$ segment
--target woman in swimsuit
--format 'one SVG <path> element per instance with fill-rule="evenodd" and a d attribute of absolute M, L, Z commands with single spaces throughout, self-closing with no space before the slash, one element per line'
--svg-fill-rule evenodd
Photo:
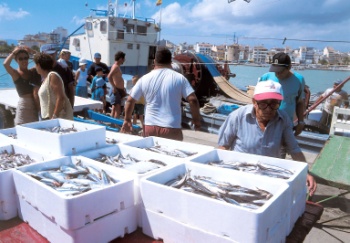
<path fill-rule="evenodd" d="M 36 72 L 35 68 L 28 69 L 29 57 L 29 53 L 35 53 L 30 48 L 25 46 L 21 46 L 14 49 L 4 61 L 3 64 L 6 70 L 11 76 L 16 88 L 19 98 L 18 104 L 16 109 L 15 124 L 16 125 L 37 121 L 38 121 L 38 113 L 40 105 L 39 103 L 38 92 L 41 83 L 41 79 L 40 75 Z M 13 57 L 18 64 L 18 68 L 14 69 L 10 64 L 11 64 Z"/>

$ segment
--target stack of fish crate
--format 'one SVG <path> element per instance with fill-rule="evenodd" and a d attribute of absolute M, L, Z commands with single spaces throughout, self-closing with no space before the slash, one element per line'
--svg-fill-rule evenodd
<path fill-rule="evenodd" d="M 288 235 L 292 230 L 297 219 L 302 215 L 305 210 L 307 189 L 306 182 L 308 167 L 307 163 L 295 161 L 279 159 L 270 157 L 254 155 L 217 149 L 202 155 L 200 155 L 195 158 L 191 159 L 191 162 L 206 164 L 211 162 L 226 161 L 253 164 L 261 163 L 259 164 L 273 167 L 274 166 L 280 167 L 294 173 L 288 178 L 284 179 L 274 178 L 273 175 L 269 176 L 275 179 L 277 183 L 287 183 L 289 186 L 289 197 L 288 204 L 282 206 L 287 210 L 289 210 L 290 214 L 289 226 L 287 229 L 286 235 Z M 262 171 L 265 175 L 258 174 L 259 171 L 252 171 L 253 174 L 256 174 L 256 177 L 268 177 L 268 167 L 266 171 Z M 241 172 L 245 174 L 249 172 Z"/>
<path fill-rule="evenodd" d="M 0 173 L 0 180 L 1 186 L 0 197 L 2 210 L 0 214 L 0 220 L 7 220 L 18 215 L 51 242 L 106 242 L 137 230 L 137 209 L 135 205 L 134 188 L 135 174 L 97 162 L 84 157 L 79 158 L 92 167 L 101 168 L 120 182 L 105 188 L 88 191 L 82 194 L 68 197 L 31 177 L 25 173 L 34 170 L 42 170 L 72 163 L 78 153 L 111 147 L 112 145 L 106 143 L 106 127 L 61 119 L 55 119 L 18 125 L 14 128 L 1 130 L 0 135 L 4 144 L 13 146 L 2 148 L 10 152 L 10 148 L 16 152 L 28 154 L 39 162 L 32 165 L 24 166 L 6 171 Z M 118 142 L 135 140 L 139 138 L 125 135 Z M 16 134 L 16 140 L 7 136 L 12 133 Z"/>
<path fill-rule="evenodd" d="M 1 160 L 0 173 L 0 220 L 8 220 L 14 218 L 18 215 L 18 206 L 17 199 L 14 182 L 13 181 L 13 172 L 16 168 L 21 166 L 23 164 L 27 164 L 31 163 L 42 162 L 51 158 L 51 157 L 47 155 L 43 155 L 37 152 L 34 152 L 18 145 L 14 143 L 10 143 L 14 139 L 10 138 L 6 141 L 7 145 L 0 145 L 0 156 Z M 19 155 L 22 154 L 22 158 L 16 157 L 13 155 Z"/>
<path fill-rule="evenodd" d="M 290 211 L 285 209 L 290 199 L 288 184 L 279 182 L 271 178 L 260 177 L 247 173 L 211 167 L 207 165 L 189 162 L 184 163 L 141 179 L 140 184 L 141 195 L 144 204 L 143 233 L 155 239 L 162 239 L 166 242 L 235 242 L 284 242 L 289 225 L 289 217 Z M 262 190 L 274 194 L 263 205 L 254 209 L 222 201 L 222 197 L 214 196 L 208 197 L 188 191 L 188 188 L 180 189 L 168 186 L 168 182 L 183 176 L 189 172 L 191 178 L 205 177 L 210 181 L 215 181 L 219 183 L 229 183 L 235 187 L 239 186 L 255 190 Z"/>
<path fill-rule="evenodd" d="M 130 233 L 136 230 L 137 226 L 136 219 L 136 211 L 134 205 L 134 196 L 133 192 L 134 184 L 134 176 L 124 170 L 110 167 L 81 156 L 66 156 L 58 159 L 21 167 L 13 172 L 14 181 L 19 200 L 21 211 L 20 217 L 51 242 L 107 242 L 119 237 L 123 237 L 125 233 Z M 114 183 L 95 188 L 77 195 L 71 195 L 67 196 L 61 192 L 56 190 L 31 176 L 29 176 L 34 174 L 39 176 L 42 171 L 55 170 L 64 166 L 69 166 L 78 162 L 92 171 L 104 171 Z"/>

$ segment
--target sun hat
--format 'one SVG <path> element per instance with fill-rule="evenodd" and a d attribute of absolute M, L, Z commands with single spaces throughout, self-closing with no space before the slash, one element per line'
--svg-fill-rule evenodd
<path fill-rule="evenodd" d="M 62 49 L 60 53 L 60 54 L 67 53 L 72 53 L 67 49 Z"/>
<path fill-rule="evenodd" d="M 282 52 L 275 54 L 273 57 L 272 63 L 269 70 L 271 72 L 280 72 L 287 68 L 291 65 L 291 61 L 290 56 L 285 53 Z"/>
<path fill-rule="evenodd" d="M 101 58 L 101 54 L 99 53 L 95 53 L 94 56 L 94 58 Z"/>
<path fill-rule="evenodd" d="M 87 64 L 87 60 L 83 58 L 82 57 L 79 61 L 79 66 L 86 65 Z"/>
<path fill-rule="evenodd" d="M 266 80 L 268 81 L 261 81 L 256 84 L 255 89 L 253 97 L 254 99 L 259 101 L 261 100 L 274 99 L 279 100 L 283 100 L 283 98 L 281 88 L 282 86 L 277 82 L 275 82 L 271 80 Z"/>
<path fill-rule="evenodd" d="M 57 46 L 51 44 L 47 44 L 42 46 L 41 45 L 40 52 L 47 54 L 53 54 L 57 52 Z"/>

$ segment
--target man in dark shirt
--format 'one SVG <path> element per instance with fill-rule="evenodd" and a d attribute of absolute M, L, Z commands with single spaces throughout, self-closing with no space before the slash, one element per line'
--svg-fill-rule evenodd
<path fill-rule="evenodd" d="M 95 71 L 98 67 L 102 68 L 103 72 L 103 77 L 106 81 L 106 78 L 110 71 L 108 67 L 105 63 L 101 62 L 101 54 L 99 53 L 95 53 L 94 56 L 94 63 L 92 63 L 88 70 L 88 81 L 90 81 L 90 83 L 95 75 L 96 77 L 96 71 Z"/>
<path fill-rule="evenodd" d="M 57 63 L 57 48 L 53 45 L 45 45 L 41 47 L 41 52 L 51 55 L 54 61 L 53 70 L 59 74 L 63 81 L 65 89 L 65 92 L 71 103 L 72 107 L 74 107 L 75 92 L 74 83 L 74 77 L 73 73 L 68 67 L 66 68 L 62 67 L 61 65 Z"/>

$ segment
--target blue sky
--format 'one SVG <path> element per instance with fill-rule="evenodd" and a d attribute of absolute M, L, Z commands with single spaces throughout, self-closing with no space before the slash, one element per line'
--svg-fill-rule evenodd
<path fill-rule="evenodd" d="M 350 52 L 350 0 L 251 0 L 249 4 L 243 0 L 236 0 L 230 3 L 226 0 L 179 0 L 175 1 L 163 0 L 162 6 L 156 6 L 156 0 L 137 0 L 136 5 L 136 17 L 152 17 L 162 25 L 161 39 L 167 39 L 177 44 L 186 42 L 190 44 L 201 42 L 216 44 L 232 44 L 234 35 L 239 44 L 254 45 L 264 44 L 267 48 L 276 47 L 282 47 L 283 38 L 287 38 L 285 45 L 294 48 L 302 46 L 310 46 L 322 49 L 326 46 L 331 46 L 340 51 Z M 83 18 L 90 14 L 90 9 L 106 9 L 108 0 L 59 0 L 55 1 L 49 0 L 0 0 L 0 39 L 21 39 L 27 34 L 35 34 L 39 32 L 49 32 L 58 27 L 66 28 L 70 34 L 82 23 Z M 119 13 L 131 15 L 131 1 L 119 1 Z M 321 40 L 319 41 L 304 41 L 306 40 Z"/>

